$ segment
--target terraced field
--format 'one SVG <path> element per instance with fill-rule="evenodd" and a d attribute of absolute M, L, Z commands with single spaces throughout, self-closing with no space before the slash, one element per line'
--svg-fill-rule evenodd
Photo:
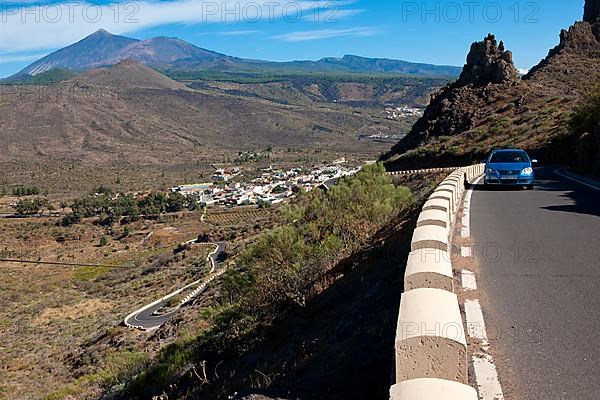
<path fill-rule="evenodd" d="M 268 209 L 248 208 L 240 208 L 235 210 L 219 212 L 212 214 L 207 214 L 205 221 L 211 224 L 221 226 L 230 226 L 247 224 L 253 222 L 269 217 L 272 213 L 272 210 Z"/>

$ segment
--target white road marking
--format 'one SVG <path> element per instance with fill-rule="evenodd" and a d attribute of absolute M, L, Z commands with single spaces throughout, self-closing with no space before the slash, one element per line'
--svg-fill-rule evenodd
<path fill-rule="evenodd" d="M 477 339 L 481 341 L 485 347 L 488 345 L 488 338 L 484 320 L 479 300 L 466 300 L 464 304 L 466 318 L 467 332 L 469 337 Z"/>
<path fill-rule="evenodd" d="M 462 246 L 461 249 L 461 257 L 468 258 L 470 258 L 472 255 L 472 248 L 469 246 Z"/>
<path fill-rule="evenodd" d="M 479 340 L 481 343 L 482 352 L 477 352 L 472 359 L 479 400 L 505 400 L 498 376 L 497 370 L 494 364 L 493 359 L 487 352 L 489 351 L 489 344 L 485 322 L 479 300 L 465 300 L 464 305 L 467 332 L 470 338 Z M 473 191 L 472 187 L 466 194 L 463 209 L 462 229 L 461 234 L 463 238 L 469 238 L 471 233 L 470 230 L 470 203 Z M 467 270 L 461 270 L 461 280 L 464 291 L 477 290 L 477 284 L 475 274 Z M 467 256 L 472 256 L 472 247 L 461 247 L 461 254 L 463 257 Z M 481 178 L 474 183 L 479 183 Z"/>
<path fill-rule="evenodd" d="M 490 355 L 477 355 L 472 358 L 480 400 L 504 400 L 504 396 L 502 390 L 498 377 L 497 370 Z"/>
<path fill-rule="evenodd" d="M 591 188 L 595 190 L 600 190 L 600 188 L 589 183 L 585 182 L 581 180 L 563 173 L 563 169 L 558 169 L 553 172 L 562 177 L 576 182 L 589 188 Z"/>
<path fill-rule="evenodd" d="M 477 285 L 475 275 L 473 272 L 466 270 L 462 270 L 461 273 L 461 281 L 463 289 L 469 291 L 473 291 L 477 290 Z"/>
<path fill-rule="evenodd" d="M 461 230 L 461 236 L 466 239 L 470 237 L 471 234 L 470 229 L 470 205 L 473 193 L 473 187 L 471 186 L 467 191 L 463 203 L 463 213 L 464 215 L 462 219 L 462 223 L 463 227 Z M 474 184 L 478 184 L 483 177 L 481 177 L 475 181 Z"/>

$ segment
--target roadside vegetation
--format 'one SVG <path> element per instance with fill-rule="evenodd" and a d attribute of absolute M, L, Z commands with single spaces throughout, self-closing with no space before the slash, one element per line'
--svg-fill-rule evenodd
<path fill-rule="evenodd" d="M 210 319 L 211 325 L 196 337 L 183 339 L 163 349 L 145 372 L 135 378 L 128 388 L 127 396 L 148 397 L 173 380 L 196 360 L 198 349 L 242 353 L 256 343 L 261 327 L 267 326 L 293 308 L 304 307 L 311 298 L 327 289 L 335 279 L 334 269 L 339 262 L 347 258 L 367 244 L 370 238 L 398 215 L 411 209 L 414 204 L 414 198 L 409 188 L 393 185 L 380 163 L 366 167 L 355 176 L 342 179 L 339 184 L 327 192 L 318 190 L 302 195 L 281 211 L 284 224 L 264 232 L 234 258 L 231 267 L 222 279 L 220 294 L 214 306 L 204 311 L 204 317 Z"/>
<path fill-rule="evenodd" d="M 591 95 L 580 105 L 575 110 L 571 118 L 570 125 L 573 132 L 578 136 L 574 146 L 576 156 L 577 167 L 584 172 L 589 172 L 600 177 L 600 85 L 595 88 Z"/>
<path fill-rule="evenodd" d="M 371 165 L 355 176 L 344 179 L 330 191 L 317 190 L 299 195 L 290 205 L 265 209 L 243 209 L 207 215 L 208 224 L 200 221 L 199 212 L 162 215 L 157 218 L 140 218 L 110 229 L 100 224 L 108 214 L 124 208 L 113 203 L 118 197 L 107 186 L 94 188 L 94 194 L 72 202 L 79 215 L 95 215 L 67 228 L 49 218 L 8 219 L 2 222 L 6 245 L 12 258 L 98 262 L 115 268 L 60 268 L 50 277 L 48 270 L 34 267 L 15 268 L 6 286 L 6 299 L 19 295 L 18 304 L 26 305 L 31 312 L 24 315 L 10 308 L 2 318 L 17 320 L 0 330 L 8 336 L 17 329 L 21 334 L 8 358 L 21 351 L 33 361 L 28 364 L 11 365 L 7 376 L 11 382 L 22 381 L 24 386 L 0 386 L 0 393 L 36 393 L 36 398 L 43 398 L 24 375 L 29 365 L 43 365 L 27 373 L 43 384 L 49 399 L 96 398 L 101 395 L 149 398 L 194 369 L 201 377 L 204 352 L 235 357 L 261 343 L 263 329 L 285 318 L 294 310 L 302 309 L 341 277 L 340 263 L 371 247 L 373 238 L 385 226 L 414 207 L 415 200 L 409 189 L 393 185 L 380 165 Z M 208 247 L 196 254 L 190 250 L 177 251 L 178 244 L 199 234 L 208 241 L 227 241 L 230 258 L 228 272 L 173 322 L 149 337 L 119 326 L 123 317 L 133 309 L 185 284 L 206 270 L 205 259 Z M 48 345 L 43 352 L 25 350 L 34 333 Z M 168 198 L 151 196 L 147 206 L 168 207 Z M 31 332 L 21 328 L 35 319 Z M 79 317 L 63 321 L 65 312 Z M 51 376 L 45 373 L 47 367 L 55 371 Z"/>
<path fill-rule="evenodd" d="M 600 85 L 598 85 L 590 96 L 581 105 L 577 107 L 571 119 L 571 128 L 576 132 L 590 132 L 600 124 Z"/>

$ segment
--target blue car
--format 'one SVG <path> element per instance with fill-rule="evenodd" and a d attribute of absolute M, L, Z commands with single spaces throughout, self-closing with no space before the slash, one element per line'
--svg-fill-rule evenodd
<path fill-rule="evenodd" d="M 537 164 L 537 160 L 531 160 L 529 156 L 524 150 L 511 149 L 505 150 L 495 150 L 491 152 L 486 161 L 486 166 L 484 184 L 487 185 L 511 186 L 516 187 L 521 186 L 531 190 L 533 189 L 535 176 L 534 175 L 533 164 Z"/>

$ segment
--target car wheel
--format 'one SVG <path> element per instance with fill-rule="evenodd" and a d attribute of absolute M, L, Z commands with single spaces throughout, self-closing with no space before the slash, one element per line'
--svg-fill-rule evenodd
<path fill-rule="evenodd" d="M 527 185 L 526 188 L 526 190 L 532 190 L 534 189 L 534 185 Z"/>

